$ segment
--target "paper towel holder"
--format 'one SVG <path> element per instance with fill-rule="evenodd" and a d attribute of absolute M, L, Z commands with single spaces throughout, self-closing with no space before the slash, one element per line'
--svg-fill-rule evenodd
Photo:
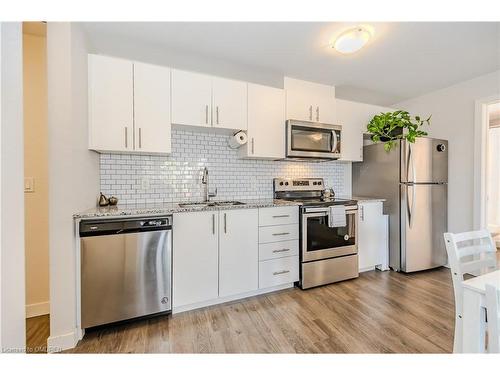
<path fill-rule="evenodd" d="M 247 135 L 244 130 L 240 130 L 236 132 L 228 139 L 228 146 L 232 149 L 236 149 L 246 144 L 248 140 Z"/>

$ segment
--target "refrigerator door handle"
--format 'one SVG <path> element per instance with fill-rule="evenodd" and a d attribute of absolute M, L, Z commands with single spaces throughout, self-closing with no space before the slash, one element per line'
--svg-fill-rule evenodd
<path fill-rule="evenodd" d="M 407 208 L 408 220 L 408 224 L 411 229 L 412 225 L 412 217 L 413 217 L 415 213 L 415 209 L 416 191 L 415 186 L 410 184 L 406 184 L 406 196 Z M 409 194 L 408 190 L 410 186 L 412 190 L 412 198 L 411 203 L 410 205 L 409 198 Z"/>
<path fill-rule="evenodd" d="M 406 169 L 406 182 L 412 182 L 416 182 L 416 172 L 413 157 L 412 147 L 411 143 L 407 142 L 408 148 L 408 153 Z M 410 165 L 411 163 L 412 180 L 410 181 L 409 177 L 410 175 Z"/>

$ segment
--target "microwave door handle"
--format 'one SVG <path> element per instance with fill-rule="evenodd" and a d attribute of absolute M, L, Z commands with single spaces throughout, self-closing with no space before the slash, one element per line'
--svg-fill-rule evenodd
<path fill-rule="evenodd" d="M 335 130 L 333 130 L 332 133 L 332 139 L 331 144 L 332 142 L 331 148 L 331 152 L 335 152 L 335 151 L 337 148 L 338 141 L 337 134 Z"/>

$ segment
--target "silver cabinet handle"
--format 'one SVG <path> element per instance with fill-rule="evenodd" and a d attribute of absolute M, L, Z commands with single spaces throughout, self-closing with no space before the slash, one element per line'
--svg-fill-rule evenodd
<path fill-rule="evenodd" d="M 282 232 L 280 233 L 274 233 L 271 235 L 275 236 L 288 235 L 291 233 L 287 232 Z"/>
<path fill-rule="evenodd" d="M 290 251 L 290 249 L 285 248 L 283 249 L 277 249 L 272 251 L 272 253 L 278 253 Z"/>
<path fill-rule="evenodd" d="M 281 271 L 273 272 L 273 275 L 278 275 L 285 274 L 291 272 L 288 270 L 283 270 Z"/>
<path fill-rule="evenodd" d="M 220 107 L 216 106 L 216 124 L 219 124 L 219 108 Z"/>
<path fill-rule="evenodd" d="M 364 221 L 364 206 L 361 205 L 360 208 L 360 220 L 363 221 Z"/>
<path fill-rule="evenodd" d="M 252 138 L 252 142 L 251 140 L 252 144 L 251 146 L 252 152 L 253 155 L 254 153 L 254 138 Z"/>
<path fill-rule="evenodd" d="M 312 121 L 312 104 L 309 108 L 309 120 Z"/>
<path fill-rule="evenodd" d="M 212 214 L 212 232 L 215 236 L 215 214 Z"/>
<path fill-rule="evenodd" d="M 271 217 L 276 218 L 281 218 L 290 217 L 290 215 L 274 215 Z"/>
<path fill-rule="evenodd" d="M 139 148 L 142 148 L 142 130 L 143 129 L 139 128 Z"/>
<path fill-rule="evenodd" d="M 227 233 L 227 220 L 226 213 L 224 213 L 224 233 Z"/>
<path fill-rule="evenodd" d="M 320 114 L 320 110 L 319 105 L 316 109 L 316 119 L 319 123 Z"/>
<path fill-rule="evenodd" d="M 205 110 L 206 124 L 208 124 L 208 117 L 209 107 L 210 106 L 206 105 Z"/>
<path fill-rule="evenodd" d="M 125 126 L 125 148 L 128 148 L 128 127 Z"/>

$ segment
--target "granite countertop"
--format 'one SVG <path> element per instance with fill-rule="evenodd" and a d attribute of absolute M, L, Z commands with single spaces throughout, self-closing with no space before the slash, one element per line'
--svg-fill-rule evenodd
<path fill-rule="evenodd" d="M 234 209 L 246 209 L 285 206 L 297 206 L 301 203 L 275 199 L 259 199 L 257 200 L 237 200 L 245 203 L 244 205 L 224 206 L 208 206 L 180 207 L 179 204 L 184 202 L 174 203 L 140 204 L 132 205 L 122 205 L 93 208 L 73 215 L 73 219 L 79 219 L 83 220 L 87 219 L 120 217 L 125 216 L 138 216 L 149 215 L 153 216 L 162 215 L 169 215 L 174 213 L 183 212 L 212 211 Z"/>

